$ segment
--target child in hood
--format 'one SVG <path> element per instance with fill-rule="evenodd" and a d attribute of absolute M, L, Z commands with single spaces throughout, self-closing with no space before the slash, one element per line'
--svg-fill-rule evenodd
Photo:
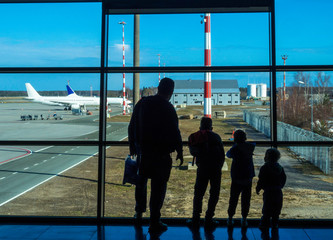
<path fill-rule="evenodd" d="M 269 228 L 271 220 L 272 228 L 278 228 L 278 222 L 283 203 L 283 196 L 282 189 L 286 182 L 286 175 L 282 166 L 277 162 L 280 158 L 280 153 L 276 148 L 272 148 L 267 150 L 264 159 L 265 163 L 260 169 L 259 175 L 259 179 L 256 188 L 256 192 L 258 195 L 262 188 L 264 190 L 263 197 L 263 203 L 262 214 L 261 222 L 259 227 L 263 230 Z"/>
<path fill-rule="evenodd" d="M 210 184 L 210 195 L 208 203 L 208 206 L 205 217 L 205 227 L 214 227 L 218 225 L 217 221 L 213 220 L 216 205 L 218 201 L 220 192 L 222 168 L 225 158 L 225 154 L 222 141 L 220 136 L 212 131 L 212 118 L 202 117 L 200 125 L 200 130 L 190 135 L 189 140 L 189 145 L 190 151 L 196 160 L 197 170 L 197 174 L 194 193 L 193 208 L 193 217 L 186 222 L 193 228 L 198 228 L 200 223 L 200 215 L 202 211 L 202 201 L 209 182 Z"/>

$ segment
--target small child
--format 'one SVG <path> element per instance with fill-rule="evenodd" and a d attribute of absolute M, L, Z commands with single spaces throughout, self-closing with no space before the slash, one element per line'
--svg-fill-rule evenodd
<path fill-rule="evenodd" d="M 227 225 L 232 228 L 233 224 L 233 220 L 232 219 L 235 213 L 239 197 L 241 193 L 241 212 L 242 216 L 241 225 L 243 227 L 248 227 L 247 218 L 249 212 L 251 196 L 252 186 L 252 180 L 255 175 L 253 161 L 253 153 L 255 148 L 255 144 L 250 143 L 246 142 L 246 133 L 241 130 L 236 130 L 234 133 L 234 141 L 235 143 L 230 150 L 226 154 L 228 158 L 232 158 L 231 173 L 231 177 L 232 181 L 231 185 L 230 194 Z"/>
<path fill-rule="evenodd" d="M 280 158 L 280 153 L 276 148 L 272 148 L 267 150 L 264 159 L 265 163 L 260 169 L 259 175 L 259 179 L 256 188 L 256 192 L 258 195 L 261 189 L 265 190 L 264 191 L 263 196 L 263 203 L 261 223 L 260 222 L 259 228 L 263 230 L 268 229 L 271 221 L 272 227 L 274 229 L 278 228 L 278 222 L 283 203 L 283 196 L 282 189 L 286 182 L 286 175 L 282 166 L 277 162 Z"/>
<path fill-rule="evenodd" d="M 187 224 L 194 228 L 198 228 L 200 223 L 200 215 L 202 211 L 202 201 L 209 182 L 210 184 L 210 195 L 208 203 L 208 206 L 205 217 L 205 227 L 212 228 L 217 226 L 218 222 L 213 219 L 215 208 L 219 198 L 221 182 L 222 167 L 225 160 L 225 154 L 222 141 L 220 136 L 212 131 L 212 119 L 207 117 L 202 117 L 200 125 L 200 130 L 190 135 L 189 140 L 189 146 L 191 154 L 196 158 L 197 172 L 194 194 L 193 205 L 193 215 L 192 219 L 188 220 Z"/>

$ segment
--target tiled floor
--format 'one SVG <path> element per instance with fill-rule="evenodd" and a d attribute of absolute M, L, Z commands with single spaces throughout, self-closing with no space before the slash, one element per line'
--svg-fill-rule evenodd
<path fill-rule="evenodd" d="M 243 230 L 240 228 L 234 228 L 233 230 L 229 230 L 225 227 L 219 227 L 213 232 L 206 232 L 201 227 L 199 232 L 191 232 L 189 228 L 181 226 L 170 226 L 168 230 L 159 236 L 150 236 L 148 232 L 148 227 L 136 228 L 132 226 L 105 226 L 100 227 L 94 226 L 46 225 L 0 225 L 0 239 L 19 240 L 92 240 L 147 240 L 151 239 L 158 240 L 183 240 L 187 239 L 200 240 L 233 240 L 258 240 L 262 239 L 301 240 L 329 240 L 333 239 L 333 229 L 329 229 L 309 228 L 305 229 L 299 228 L 281 228 L 276 232 L 270 232 L 269 236 L 262 234 L 260 230 L 256 228 L 248 228 L 247 230 Z"/>

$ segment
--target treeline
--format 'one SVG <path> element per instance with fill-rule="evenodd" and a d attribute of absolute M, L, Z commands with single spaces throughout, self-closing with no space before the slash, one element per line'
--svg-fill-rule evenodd
<path fill-rule="evenodd" d="M 26 91 L 0 91 L 0 97 L 27 97 L 27 95 Z"/>
<path fill-rule="evenodd" d="M 0 91 L 0 97 L 27 97 L 27 92 L 25 91 Z M 67 91 L 38 91 L 38 93 L 42 96 L 67 96 Z M 100 93 L 99 91 L 92 91 L 94 92 L 88 91 L 75 91 L 77 95 L 82 96 L 95 96 L 99 97 Z M 115 91 L 111 90 L 107 92 L 108 97 L 122 97 L 122 92 L 120 91 Z M 132 96 L 132 90 L 130 90 L 130 92 L 129 96 Z"/>

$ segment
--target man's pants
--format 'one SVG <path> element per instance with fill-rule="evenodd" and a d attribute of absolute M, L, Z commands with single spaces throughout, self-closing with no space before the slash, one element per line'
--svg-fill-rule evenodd
<path fill-rule="evenodd" d="M 214 170 L 210 169 L 210 171 L 205 169 L 205 170 L 198 168 L 197 170 L 197 174 L 195 186 L 193 205 L 193 219 L 199 220 L 202 209 L 202 201 L 208 185 L 208 182 L 210 182 L 210 195 L 208 203 L 208 207 L 207 209 L 205 219 L 211 219 L 214 215 L 215 209 L 219 198 L 221 182 L 221 170 Z"/>
<path fill-rule="evenodd" d="M 241 213 L 243 218 L 245 218 L 248 216 L 250 205 L 251 196 L 252 182 L 248 184 L 240 184 L 233 181 L 232 180 L 231 186 L 229 204 L 228 213 L 229 217 L 233 217 L 235 213 L 238 202 L 239 196 L 241 193 Z"/>
<path fill-rule="evenodd" d="M 151 185 L 150 208 L 150 222 L 155 223 L 157 223 L 160 219 L 161 214 L 160 211 L 163 205 L 164 200 L 165 198 L 167 186 L 167 179 L 153 178 L 151 180 Z M 148 178 L 147 178 L 143 176 L 139 176 L 135 190 L 135 194 L 136 204 L 135 211 L 141 213 L 146 211 L 147 199 L 147 184 Z"/>

